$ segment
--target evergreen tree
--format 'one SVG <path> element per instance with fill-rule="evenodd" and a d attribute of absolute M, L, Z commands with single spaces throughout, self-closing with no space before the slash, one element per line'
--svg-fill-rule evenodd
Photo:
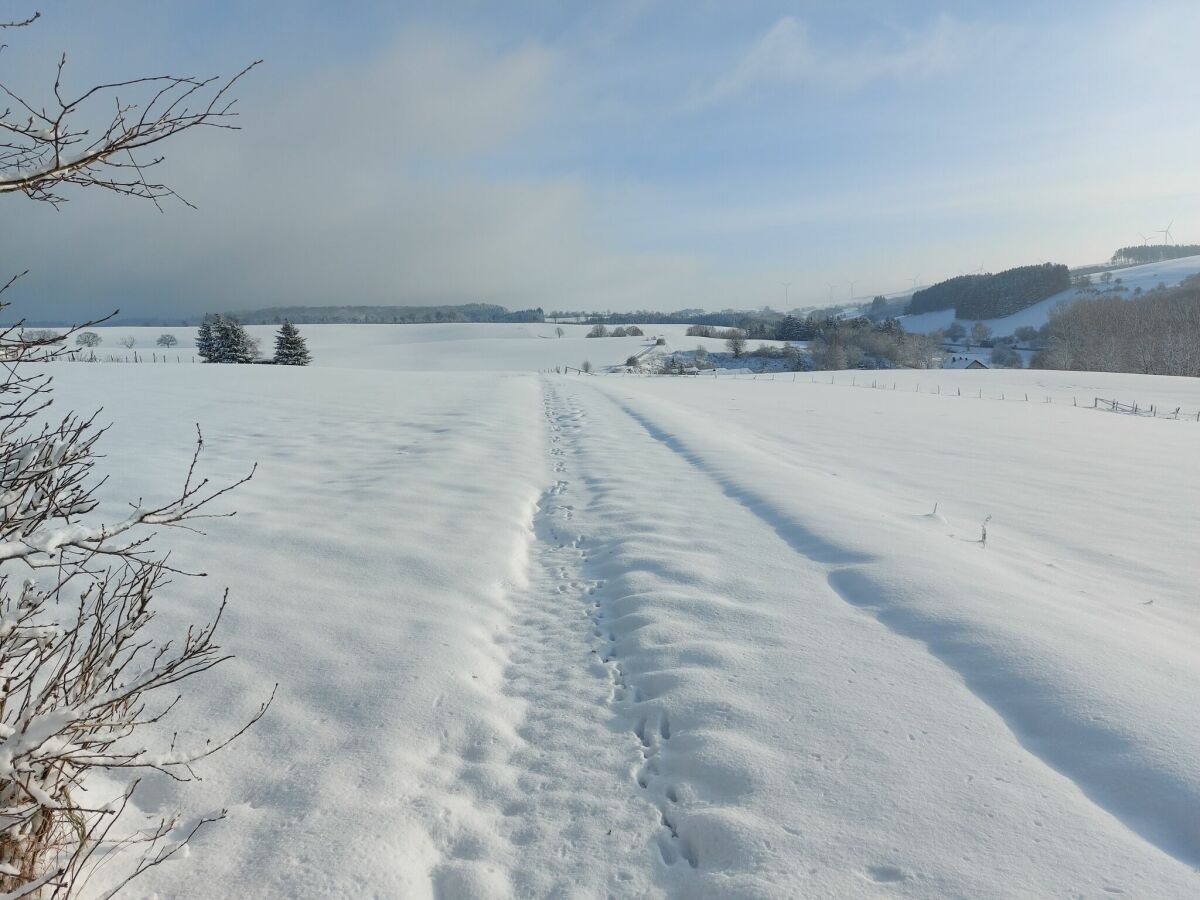
<path fill-rule="evenodd" d="M 199 354 L 209 363 L 251 363 L 256 355 L 256 346 L 243 327 L 236 319 L 228 318 L 215 314 L 202 323 L 197 343 Z"/>
<path fill-rule="evenodd" d="M 205 363 L 210 363 L 219 361 L 217 357 L 216 337 L 213 326 L 207 316 L 199 326 L 196 344 L 198 354 Z"/>
<path fill-rule="evenodd" d="M 216 362 L 237 364 L 252 362 L 255 354 L 253 344 L 241 323 L 233 318 L 217 317 L 214 329 L 217 339 L 219 357 Z"/>
<path fill-rule="evenodd" d="M 286 319 L 276 334 L 274 363 L 278 365 L 294 365 L 303 366 L 309 363 L 310 357 L 305 340 L 300 334 L 297 328 Z"/>

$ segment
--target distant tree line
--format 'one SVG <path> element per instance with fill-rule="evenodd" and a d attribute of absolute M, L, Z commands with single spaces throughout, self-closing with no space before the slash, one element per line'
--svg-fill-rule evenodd
<path fill-rule="evenodd" d="M 596 324 L 611 325 L 646 324 L 684 324 L 694 321 L 697 316 L 704 315 L 704 311 L 697 309 L 686 309 L 673 312 L 666 312 L 650 310 L 640 310 L 629 312 L 613 312 L 552 310 L 544 315 L 546 319 L 552 321 L 568 320 L 592 325 Z"/>
<path fill-rule="evenodd" d="M 1165 244 L 1153 245 L 1145 244 L 1119 248 L 1112 256 L 1112 263 L 1133 265 L 1151 263 L 1190 256 L 1200 255 L 1200 245 L 1181 245 Z"/>
<path fill-rule="evenodd" d="M 915 292 L 912 296 L 908 310 L 911 315 L 954 308 L 956 318 L 971 320 L 992 319 L 1010 315 L 1071 287 L 1071 275 L 1066 265 L 1046 263 L 1019 267 L 992 274 L 964 275 L 949 279 Z"/>
<path fill-rule="evenodd" d="M 564 319 L 580 321 L 584 324 L 627 325 L 631 323 L 703 325 L 715 328 L 736 328 L 750 338 L 765 339 L 776 339 L 776 331 L 780 322 L 788 318 L 801 322 L 807 317 L 820 319 L 842 315 L 842 307 L 831 307 L 801 314 L 798 310 L 791 313 L 785 313 L 768 308 L 753 311 L 728 309 L 709 313 L 699 309 L 687 309 L 670 312 L 643 310 L 627 313 L 567 311 L 552 310 L 546 314 L 546 319 L 553 321 Z"/>
<path fill-rule="evenodd" d="M 468 322 L 542 322 L 546 319 L 541 308 L 513 311 L 491 304 L 464 304 L 460 305 L 416 306 L 287 306 L 224 314 L 244 324 L 282 325 L 285 321 L 306 324 L 426 324 Z"/>
<path fill-rule="evenodd" d="M 1200 276 L 1192 275 L 1175 288 L 1160 287 L 1135 299 L 1121 299 L 1114 297 L 1087 297 L 1053 309 L 1045 330 L 1047 345 L 1033 356 L 1031 368 L 1121 372 L 1200 377 Z"/>

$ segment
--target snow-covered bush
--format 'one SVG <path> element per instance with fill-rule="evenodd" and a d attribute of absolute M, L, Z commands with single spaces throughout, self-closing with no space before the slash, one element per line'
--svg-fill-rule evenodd
<path fill-rule="evenodd" d="M 184 781 L 192 776 L 191 764 L 225 746 L 237 734 L 189 748 L 168 737 L 157 747 L 153 734 L 181 698 L 180 684 L 226 659 L 213 639 L 219 616 L 168 641 L 152 628 L 155 594 L 177 570 L 151 545 L 152 528 L 183 527 L 234 486 L 213 488 L 195 472 L 201 440 L 179 491 L 168 501 L 134 505 L 123 518 L 100 518 L 94 473 L 101 429 L 92 416 L 49 417 L 51 381 L 42 362 L 63 353 L 60 337 L 30 340 L 15 326 L 0 329 L 0 346 L 5 362 L 0 379 L 0 896 L 60 898 L 78 896 L 97 851 L 120 851 L 103 859 L 128 862 L 105 897 L 176 852 L 202 825 L 224 815 L 220 812 L 183 826 L 171 815 L 134 826 L 122 816 L 138 783 L 135 779 L 114 797 L 85 797 L 97 770 L 153 770 Z M 151 178 L 162 141 L 195 126 L 231 127 L 230 82 L 166 76 L 129 80 L 69 96 L 61 78 L 65 55 L 47 105 L 25 102 L 0 82 L 11 102 L 0 116 L 6 150 L 0 154 L 0 192 L 59 205 L 64 188 L 96 187 L 158 203 L 174 193 Z M 99 336 L 85 330 L 76 338 L 80 347 L 96 346 Z M 30 25 L 38 16 L 1 25 L 1 29 Z M 1 296 L 22 276 L 16 275 L 0 288 Z M 245 727 L 264 714 L 265 702 Z"/>

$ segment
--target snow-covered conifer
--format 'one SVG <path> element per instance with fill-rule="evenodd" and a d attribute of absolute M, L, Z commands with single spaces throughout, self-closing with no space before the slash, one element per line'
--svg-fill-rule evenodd
<path fill-rule="evenodd" d="M 196 341 L 197 353 L 205 363 L 209 363 L 217 361 L 214 329 L 207 316 L 201 323 L 199 327 Z"/>
<path fill-rule="evenodd" d="M 213 331 L 217 347 L 215 362 L 226 363 L 251 363 L 255 355 L 255 349 L 252 342 L 241 323 L 234 318 L 217 316 L 215 318 Z"/>
<path fill-rule="evenodd" d="M 278 365 L 292 365 L 305 366 L 310 362 L 310 356 L 305 340 L 296 327 L 286 319 L 275 336 L 275 348 L 274 363 Z"/>

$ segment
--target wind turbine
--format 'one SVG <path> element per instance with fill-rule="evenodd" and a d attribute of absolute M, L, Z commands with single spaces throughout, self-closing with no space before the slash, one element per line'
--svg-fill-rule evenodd
<path fill-rule="evenodd" d="M 1143 239 L 1143 246 L 1148 246 L 1148 236 L 1138 231 L 1139 236 Z"/>
<path fill-rule="evenodd" d="M 850 300 L 853 301 L 854 297 L 854 287 L 858 280 L 852 280 L 849 282 L 850 296 Z"/>
<path fill-rule="evenodd" d="M 829 293 L 829 301 L 832 305 L 834 290 L 838 285 L 835 283 L 828 283 Z"/>
<path fill-rule="evenodd" d="M 911 277 L 912 284 L 912 288 L 915 293 L 917 285 L 920 278 L 920 275 Z"/>
<path fill-rule="evenodd" d="M 786 312 L 789 306 L 789 290 L 791 282 L 789 281 L 780 283 L 785 287 L 785 298 L 784 311 Z"/>
<path fill-rule="evenodd" d="M 1170 229 L 1173 225 L 1173 219 L 1165 229 L 1155 231 L 1152 233 L 1159 233 L 1164 235 L 1163 246 L 1174 243 L 1172 234 Z"/>

